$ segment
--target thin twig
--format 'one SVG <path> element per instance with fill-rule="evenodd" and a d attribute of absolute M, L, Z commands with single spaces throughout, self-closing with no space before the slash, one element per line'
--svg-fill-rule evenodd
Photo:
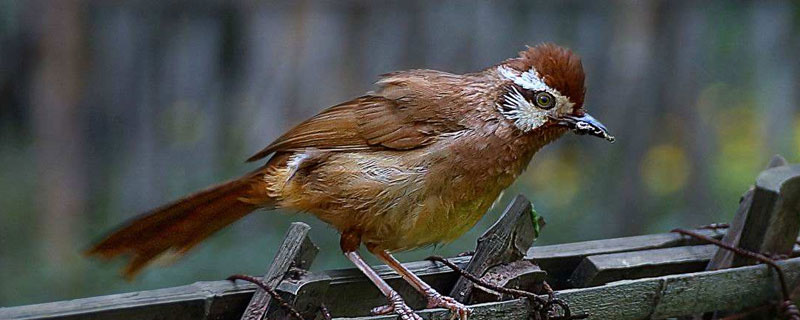
<path fill-rule="evenodd" d="M 470 281 L 476 284 L 500 293 L 508 294 L 518 298 L 523 297 L 535 302 L 535 307 L 545 319 L 562 320 L 583 319 L 588 318 L 589 314 L 572 315 L 569 305 L 563 300 L 556 298 L 552 288 L 544 281 L 544 289 L 547 293 L 549 298 L 545 299 L 534 293 L 526 291 L 498 286 L 482 279 L 462 269 L 448 260 L 440 256 L 429 256 L 426 260 L 442 263 L 458 273 Z M 549 314 L 555 306 L 561 307 L 564 311 L 564 315 L 560 316 L 550 317 Z"/>
<path fill-rule="evenodd" d="M 524 297 L 529 298 L 543 305 L 549 301 L 531 292 L 509 288 L 501 287 L 493 284 L 481 279 L 474 275 L 462 269 L 451 262 L 440 256 L 429 256 L 426 260 L 438 262 L 442 263 L 474 283 L 501 293 L 503 293 L 518 297 Z"/>
<path fill-rule="evenodd" d="M 726 229 L 730 227 L 731 226 L 727 223 L 713 223 L 701 226 L 700 226 L 696 229 L 707 230 L 711 230 Z"/>
<path fill-rule="evenodd" d="M 279 303 L 279 305 L 290 313 L 290 315 L 299 320 L 305 320 L 301 314 L 292 306 L 278 294 L 275 290 L 271 288 L 259 278 L 247 275 L 236 274 L 231 276 L 226 279 L 232 281 L 241 280 L 253 283 L 269 294 L 273 299 Z"/>

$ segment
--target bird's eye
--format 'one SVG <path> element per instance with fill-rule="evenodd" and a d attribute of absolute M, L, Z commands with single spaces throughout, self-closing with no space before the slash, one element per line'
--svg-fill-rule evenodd
<path fill-rule="evenodd" d="M 542 108 L 543 109 L 551 109 L 554 105 L 555 100 L 552 95 L 546 92 L 537 92 L 534 97 L 534 101 L 538 107 Z"/>

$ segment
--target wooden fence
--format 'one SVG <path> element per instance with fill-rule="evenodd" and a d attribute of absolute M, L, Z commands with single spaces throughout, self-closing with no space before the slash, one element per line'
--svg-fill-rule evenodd
<path fill-rule="evenodd" d="M 475 253 L 447 259 L 457 266 L 502 286 L 534 291 L 546 280 L 556 290 L 554 296 L 567 302 L 573 314 L 587 314 L 592 319 L 658 319 L 715 312 L 719 315 L 757 309 L 759 316 L 775 317 L 775 304 L 783 300 L 775 270 L 706 243 L 699 239 L 675 233 L 670 233 L 531 247 L 544 223 L 524 197 L 518 196 L 508 207 L 502 216 L 479 240 Z M 211 281 L 170 288 L 0 309 L 0 319 L 264 319 L 287 319 L 288 315 L 252 284 L 227 281 Z M 754 186 L 743 195 L 739 209 L 730 225 L 696 229 L 697 233 L 737 247 L 777 257 L 790 289 L 800 282 L 800 246 L 796 245 L 800 218 L 800 165 L 788 165 L 777 156 L 767 169 L 759 175 Z M 291 226 L 264 280 L 276 288 L 284 298 L 308 319 L 320 318 L 320 306 L 324 305 L 336 319 L 392 319 L 394 316 L 367 316 L 369 308 L 384 304 L 386 300 L 357 269 L 307 271 L 318 250 L 307 236 L 310 227 L 300 222 Z M 533 302 L 506 296 L 464 280 L 458 273 L 438 262 L 419 261 L 404 264 L 438 290 L 471 304 L 474 312 L 470 319 L 530 319 L 535 308 Z M 412 307 L 421 308 L 424 304 L 420 296 L 387 266 L 375 266 L 376 271 L 404 296 Z M 419 311 L 425 319 L 449 319 L 449 311 L 440 309 Z M 793 291 L 790 299 L 798 299 Z"/>

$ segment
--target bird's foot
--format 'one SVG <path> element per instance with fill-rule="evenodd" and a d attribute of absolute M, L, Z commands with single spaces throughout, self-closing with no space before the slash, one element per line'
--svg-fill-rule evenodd
<path fill-rule="evenodd" d="M 394 292 L 388 297 L 389 301 L 389 305 L 380 306 L 372 309 L 371 313 L 375 315 L 383 315 L 387 314 L 394 313 L 398 315 L 399 319 L 404 320 L 422 320 L 422 318 L 418 315 L 409 307 L 406 304 L 402 298 L 398 293 Z"/>
<path fill-rule="evenodd" d="M 432 289 L 426 292 L 425 294 L 428 300 L 427 308 L 445 308 L 451 311 L 451 318 L 449 319 L 467 320 L 470 314 L 472 314 L 472 310 L 468 307 L 454 299 L 454 298 L 443 295 Z"/>

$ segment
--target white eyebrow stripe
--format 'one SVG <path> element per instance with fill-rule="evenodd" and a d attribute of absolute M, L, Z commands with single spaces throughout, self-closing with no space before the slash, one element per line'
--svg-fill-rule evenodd
<path fill-rule="evenodd" d="M 506 66 L 500 66 L 496 69 L 502 77 L 512 81 L 523 88 L 534 92 L 543 91 L 550 93 L 556 98 L 557 104 L 557 108 L 566 113 L 571 111 L 574 105 L 569 99 L 558 91 L 548 86 L 540 77 L 537 71 L 533 67 L 529 70 L 518 75 L 516 71 Z"/>
<path fill-rule="evenodd" d="M 505 66 L 498 67 L 498 71 L 503 77 L 528 90 L 537 91 L 547 91 L 551 93 L 558 93 L 558 91 L 551 88 L 540 78 L 537 71 L 533 67 L 529 70 L 517 76 L 513 70 Z"/>

